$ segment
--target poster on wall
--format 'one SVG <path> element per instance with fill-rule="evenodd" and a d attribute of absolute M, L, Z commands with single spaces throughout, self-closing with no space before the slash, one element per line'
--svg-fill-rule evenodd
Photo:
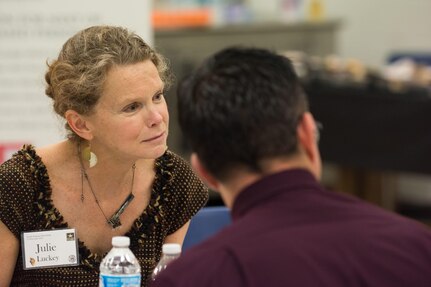
<path fill-rule="evenodd" d="M 152 46 L 153 38 L 150 17 L 151 11 L 151 0 L 108 1 L 100 0 L 89 1 L 83 0 L 68 1 L 48 0 L 0 0 L 0 163 L 7 159 L 23 144 L 32 144 L 36 147 L 51 144 L 65 138 L 64 123 L 61 117 L 55 115 L 52 109 L 51 99 L 45 95 L 44 76 L 47 67 L 46 63 L 56 58 L 64 42 L 78 31 L 89 26 L 106 24 L 126 27 L 137 33 Z"/>

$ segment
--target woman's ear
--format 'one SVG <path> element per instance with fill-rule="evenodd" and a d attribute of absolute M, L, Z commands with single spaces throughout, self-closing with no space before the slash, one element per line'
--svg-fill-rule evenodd
<path fill-rule="evenodd" d="M 207 186 L 211 189 L 217 192 L 219 184 L 215 177 L 209 172 L 207 170 L 203 165 L 200 160 L 197 154 L 193 153 L 191 156 L 191 164 L 193 168 L 196 173 Z"/>
<path fill-rule="evenodd" d="M 73 110 L 67 110 L 65 114 L 65 118 L 68 124 L 73 131 L 80 137 L 89 141 L 93 138 L 91 131 L 88 127 L 87 119 Z"/>

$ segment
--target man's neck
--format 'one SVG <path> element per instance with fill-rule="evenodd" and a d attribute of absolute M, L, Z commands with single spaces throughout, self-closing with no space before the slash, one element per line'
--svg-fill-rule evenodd
<path fill-rule="evenodd" d="M 309 162 L 300 158 L 287 160 L 281 159 L 274 159 L 263 161 L 261 165 L 263 170 L 261 173 L 253 172 L 243 169 L 236 169 L 229 178 L 230 179 L 224 181 L 219 184 L 218 189 L 222 198 L 225 203 L 225 205 L 231 208 L 237 196 L 247 187 L 261 179 L 271 174 L 277 173 L 286 170 L 300 168 L 308 170 L 317 178 L 319 177 L 314 173 L 312 168 Z"/>

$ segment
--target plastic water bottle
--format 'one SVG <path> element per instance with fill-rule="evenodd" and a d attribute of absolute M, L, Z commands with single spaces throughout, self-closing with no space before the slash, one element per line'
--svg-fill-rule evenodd
<path fill-rule="evenodd" d="M 119 287 L 123 286 L 134 287 L 141 287 L 141 269 L 137 259 L 129 248 L 130 242 L 129 237 L 123 236 L 116 236 L 112 238 L 112 243 L 113 247 L 101 262 L 100 267 L 99 287 Z"/>
<path fill-rule="evenodd" d="M 173 261 L 179 257 L 181 253 L 181 246 L 180 244 L 172 243 L 167 243 L 163 245 L 162 250 L 162 255 L 160 260 L 153 272 L 151 278 L 153 280 L 155 280 L 158 275 L 159 274 Z"/>

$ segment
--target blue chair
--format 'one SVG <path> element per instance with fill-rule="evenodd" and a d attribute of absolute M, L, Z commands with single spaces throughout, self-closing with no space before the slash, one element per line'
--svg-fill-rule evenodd
<path fill-rule="evenodd" d="M 230 213 L 227 207 L 223 206 L 214 206 L 210 207 L 205 207 L 200 210 L 191 220 L 188 231 L 185 238 L 182 249 L 185 250 L 198 243 L 199 243 L 214 234 L 227 225 L 231 223 Z"/>

